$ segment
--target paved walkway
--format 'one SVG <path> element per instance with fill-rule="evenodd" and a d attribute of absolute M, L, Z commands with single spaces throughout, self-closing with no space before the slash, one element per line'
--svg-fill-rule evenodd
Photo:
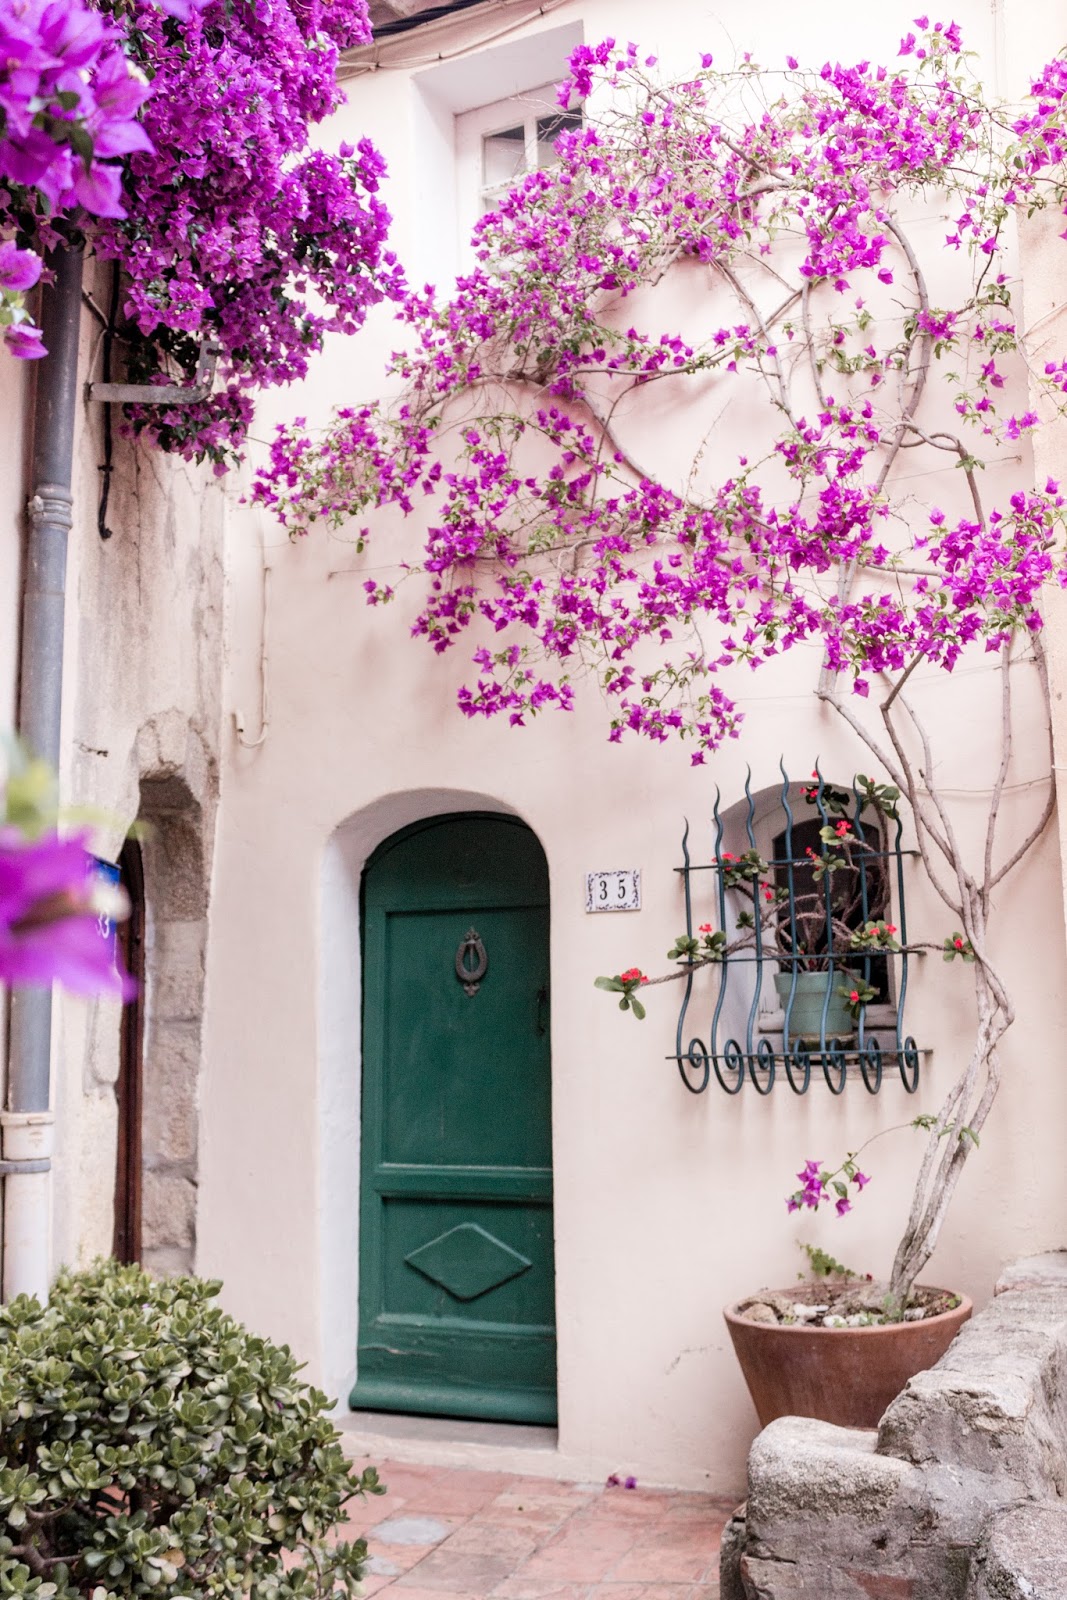
<path fill-rule="evenodd" d="M 718 1600 L 718 1540 L 733 1505 L 700 1493 L 561 1483 L 549 1479 L 377 1461 L 387 1494 L 354 1503 L 349 1533 L 367 1535 L 371 1558 L 363 1592 L 386 1600 L 579 1600 Z"/>

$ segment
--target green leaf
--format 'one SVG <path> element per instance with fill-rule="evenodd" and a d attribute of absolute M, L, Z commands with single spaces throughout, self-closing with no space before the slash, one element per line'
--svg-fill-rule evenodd
<path fill-rule="evenodd" d="M 599 976 L 594 981 L 594 987 L 604 991 L 618 993 L 623 991 L 624 986 L 618 977 L 613 977 Z"/>
<path fill-rule="evenodd" d="M 630 1004 L 635 1017 L 639 1020 L 644 1020 L 646 1013 L 646 1007 L 635 997 L 631 997 Z"/>
<path fill-rule="evenodd" d="M 79 123 L 71 123 L 65 125 L 67 132 L 67 139 L 73 149 L 81 158 L 87 171 L 91 165 L 95 147 L 93 138 L 86 127 Z"/>

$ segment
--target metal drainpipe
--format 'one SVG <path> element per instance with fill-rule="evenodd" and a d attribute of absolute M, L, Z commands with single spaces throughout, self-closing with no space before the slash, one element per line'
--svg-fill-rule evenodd
<path fill-rule="evenodd" d="M 73 520 L 72 465 L 77 398 L 83 254 L 69 245 L 51 253 L 47 262 L 56 280 L 42 289 L 41 328 L 48 355 L 37 363 L 33 426 L 32 489 L 29 501 L 20 647 L 19 734 L 28 748 L 59 770 L 67 542 Z M 32 987 L 11 991 L 6 1108 L 0 1115 L 0 1173 L 4 1178 L 2 1289 L 5 1302 L 22 1292 L 46 1297 L 51 1279 L 51 1163 L 55 1117 L 50 1107 L 51 988 Z"/>

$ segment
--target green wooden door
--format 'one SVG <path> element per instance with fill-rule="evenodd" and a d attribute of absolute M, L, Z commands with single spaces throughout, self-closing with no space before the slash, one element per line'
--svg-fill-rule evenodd
<path fill-rule="evenodd" d="M 435 818 L 395 835 L 371 858 L 363 882 L 364 974 L 359 1340 L 353 1407 L 544 1423 L 556 1417 L 548 980 L 548 874 L 544 853 L 531 831 L 514 819 L 486 814 Z"/>

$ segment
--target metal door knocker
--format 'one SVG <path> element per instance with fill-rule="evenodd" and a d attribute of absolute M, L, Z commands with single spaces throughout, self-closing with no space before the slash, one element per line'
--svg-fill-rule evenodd
<path fill-rule="evenodd" d="M 456 976 L 462 982 L 466 994 L 473 997 L 478 991 L 481 980 L 485 977 L 488 967 L 488 957 L 484 946 L 476 930 L 470 928 L 457 950 L 455 961 Z"/>

